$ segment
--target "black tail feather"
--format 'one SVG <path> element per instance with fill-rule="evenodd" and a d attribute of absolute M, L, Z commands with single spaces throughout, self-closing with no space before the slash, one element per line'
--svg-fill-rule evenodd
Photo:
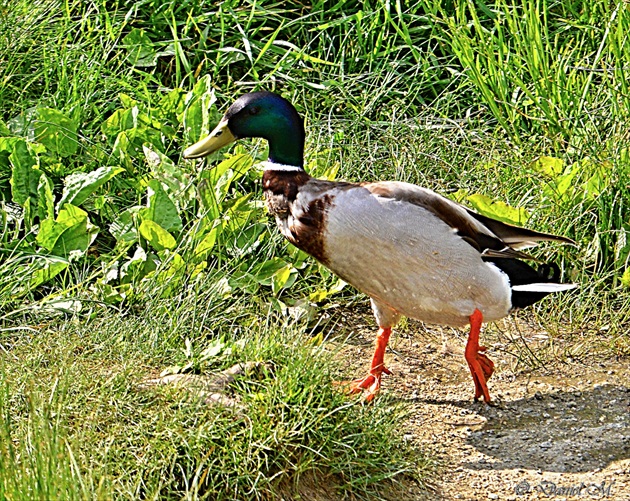
<path fill-rule="evenodd" d="M 511 286 L 524 285 L 538 283 L 559 283 L 560 273 L 560 268 L 554 263 L 546 263 L 541 265 L 537 270 L 525 262 L 515 259 L 490 259 L 490 261 L 508 276 L 510 281 Z M 551 292 L 545 291 L 518 291 L 512 290 L 512 295 L 511 300 L 513 308 L 522 308 L 533 304 L 547 296 Z"/>

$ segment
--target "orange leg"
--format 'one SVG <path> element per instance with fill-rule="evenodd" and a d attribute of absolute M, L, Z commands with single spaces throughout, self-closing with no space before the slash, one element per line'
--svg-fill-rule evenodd
<path fill-rule="evenodd" d="M 376 339 L 376 346 L 369 373 L 366 377 L 349 382 L 349 392 L 353 394 L 365 391 L 365 400 L 368 402 L 372 400 L 379 391 L 382 374 L 391 374 L 391 372 L 384 364 L 384 355 L 391 333 L 391 327 L 380 327 Z"/>
<path fill-rule="evenodd" d="M 494 364 L 485 354 L 481 353 L 487 349 L 483 346 L 479 346 L 479 336 L 483 319 L 483 315 L 479 309 L 475 309 L 473 313 L 469 318 L 471 327 L 465 351 L 465 357 L 471 372 L 475 386 L 475 400 L 483 395 L 484 401 L 489 404 L 491 400 L 486 382 L 492 374 L 494 369 Z"/>

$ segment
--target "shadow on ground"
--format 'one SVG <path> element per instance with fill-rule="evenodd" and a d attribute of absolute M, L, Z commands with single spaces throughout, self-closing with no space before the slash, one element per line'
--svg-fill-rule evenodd
<path fill-rule="evenodd" d="M 471 429 L 466 442 L 486 456 L 476 461 L 462 462 L 463 467 L 476 470 L 491 470 L 518 469 L 565 473 L 586 472 L 604 468 L 611 463 L 623 459 L 630 459 L 630 387 L 612 384 L 596 384 L 584 391 L 555 391 L 544 393 L 536 391 L 532 396 L 502 403 L 494 407 L 488 407 L 468 400 L 440 399 L 414 399 L 414 403 L 437 405 L 451 405 L 481 417 L 481 419 L 463 419 L 453 426 L 465 426 Z"/>

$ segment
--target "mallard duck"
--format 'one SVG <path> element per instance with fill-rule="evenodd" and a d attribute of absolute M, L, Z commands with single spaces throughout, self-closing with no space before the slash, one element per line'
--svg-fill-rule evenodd
<path fill-rule="evenodd" d="M 378 327 L 375 352 L 367 375 L 350 383 L 350 392 L 363 394 L 369 402 L 379 391 L 382 375 L 391 373 L 384 363 L 384 355 L 392 329 L 402 315 L 429 323 L 456 326 L 471 325 L 465 355 L 475 386 L 475 400 L 491 401 L 486 382 L 493 372 L 493 363 L 484 353 L 485 347 L 478 345 L 482 322 L 502 319 L 513 309 L 531 305 L 550 293 L 572 289 L 576 285 L 556 283 L 559 273 L 557 266 L 542 266 L 538 271 L 522 260 L 532 258 L 520 251 L 541 241 L 553 241 L 575 245 L 572 239 L 513 226 L 476 213 L 428 189 L 404 182 L 386 181 L 356 183 L 313 179 L 303 168 L 305 133 L 303 121 L 290 101 L 270 92 L 254 92 L 243 95 L 233 103 L 211 134 L 185 150 L 182 155 L 188 159 L 203 157 L 240 138 L 257 137 L 268 140 L 269 153 L 262 180 L 268 210 L 275 218 L 280 231 L 291 243 L 309 254 L 345 281 L 369 296 Z"/>

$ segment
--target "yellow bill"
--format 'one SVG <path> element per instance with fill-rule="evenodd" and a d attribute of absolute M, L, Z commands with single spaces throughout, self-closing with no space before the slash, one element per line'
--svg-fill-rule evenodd
<path fill-rule="evenodd" d="M 227 120 L 222 120 L 212 132 L 205 138 L 199 141 L 186 149 L 183 153 L 184 158 L 191 159 L 204 157 L 233 142 L 237 139 L 236 138 L 229 129 Z"/>

